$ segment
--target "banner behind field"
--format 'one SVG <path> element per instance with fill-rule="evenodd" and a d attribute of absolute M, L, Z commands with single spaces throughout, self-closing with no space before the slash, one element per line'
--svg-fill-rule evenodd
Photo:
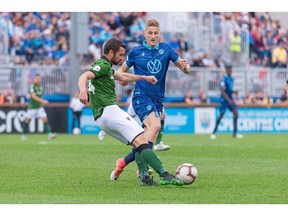
<path fill-rule="evenodd" d="M 166 107 L 166 116 L 164 133 L 171 134 L 187 133 L 208 134 L 213 131 L 217 117 L 219 113 L 219 109 L 212 107 L 203 107 L 192 108 L 194 107 L 182 108 Z M 271 133 L 280 132 L 288 132 L 288 108 L 239 108 L 238 131 L 241 133 L 252 132 L 267 132 Z M 91 108 L 84 108 L 81 120 L 81 126 L 82 134 L 97 134 L 100 130 L 99 126 L 93 120 Z M 218 133 L 232 133 L 233 129 L 233 114 L 227 110 L 218 128 Z M 72 119 L 72 113 L 70 109 L 68 112 L 68 132 L 71 133 L 72 129 L 71 125 Z M 122 109 L 126 111 L 126 107 Z"/>

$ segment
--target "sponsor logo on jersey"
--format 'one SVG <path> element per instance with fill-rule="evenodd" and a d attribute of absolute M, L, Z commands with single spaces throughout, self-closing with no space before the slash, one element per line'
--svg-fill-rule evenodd
<path fill-rule="evenodd" d="M 162 55 L 163 53 L 164 55 L 164 50 L 163 49 L 159 49 L 158 53 Z"/>
<path fill-rule="evenodd" d="M 161 60 L 155 59 L 150 60 L 147 64 L 147 68 L 150 73 L 155 74 L 159 73 L 162 67 L 162 65 L 160 61 Z"/>

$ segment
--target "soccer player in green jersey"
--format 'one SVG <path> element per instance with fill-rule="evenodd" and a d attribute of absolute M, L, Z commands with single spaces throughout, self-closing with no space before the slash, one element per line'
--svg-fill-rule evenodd
<path fill-rule="evenodd" d="M 141 80 L 149 82 L 154 85 L 157 83 L 157 79 L 153 76 L 143 76 L 126 73 L 120 73 L 112 69 L 112 65 L 116 65 L 123 61 L 126 46 L 118 38 L 112 38 L 104 43 L 104 54 L 101 58 L 96 60 L 91 66 L 88 71 L 84 72 L 79 78 L 78 84 L 80 91 L 79 98 L 82 103 L 87 104 L 88 102 L 88 92 L 89 94 L 89 99 L 92 109 L 94 118 L 97 124 L 107 133 L 127 145 L 133 145 L 136 149 L 135 159 L 141 174 L 140 183 L 142 185 L 160 185 L 148 175 L 148 166 L 152 167 L 160 176 L 160 184 L 163 185 L 169 184 L 181 186 L 185 183 L 177 179 L 165 170 L 158 156 L 148 146 L 148 141 L 144 135 L 144 129 L 127 113 L 120 108 L 117 104 L 118 103 L 115 91 L 115 80 L 130 82 Z"/>
<path fill-rule="evenodd" d="M 54 138 L 58 135 L 54 133 L 51 133 L 51 128 L 49 124 L 47 115 L 45 110 L 43 106 L 49 103 L 49 101 L 42 99 L 43 89 L 42 85 L 41 84 L 42 79 L 40 74 L 36 74 L 34 78 L 34 82 L 33 83 L 29 88 L 30 100 L 27 111 L 25 120 L 23 123 L 22 141 L 27 139 L 26 135 L 29 130 L 29 125 L 32 118 L 41 118 L 44 124 L 44 130 L 48 135 L 48 139 L 50 139 Z"/>

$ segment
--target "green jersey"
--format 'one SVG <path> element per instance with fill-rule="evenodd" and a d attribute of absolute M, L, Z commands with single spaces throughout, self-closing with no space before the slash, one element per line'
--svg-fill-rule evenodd
<path fill-rule="evenodd" d="M 115 81 L 113 76 L 114 72 L 110 63 L 105 57 L 101 57 L 101 58 L 94 61 L 89 69 L 89 71 L 93 72 L 96 76 L 96 78 L 88 81 L 88 84 L 89 98 L 93 113 L 93 115 L 95 119 L 99 117 L 102 113 L 105 107 L 110 105 L 114 105 L 118 103 L 116 96 L 115 89 Z"/>
<path fill-rule="evenodd" d="M 43 88 L 40 84 L 40 86 L 35 84 L 34 82 L 29 88 L 29 92 L 30 94 L 34 92 L 35 92 L 38 97 L 42 98 L 43 90 Z M 42 107 L 42 104 L 41 103 L 37 101 L 32 99 L 32 98 L 31 96 L 30 101 L 28 107 L 29 108 L 31 109 L 38 108 Z"/>

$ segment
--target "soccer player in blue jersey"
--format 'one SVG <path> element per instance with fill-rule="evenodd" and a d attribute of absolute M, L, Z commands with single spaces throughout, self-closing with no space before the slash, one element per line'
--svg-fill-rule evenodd
<path fill-rule="evenodd" d="M 210 137 L 211 139 L 215 139 L 216 137 L 216 132 L 221 120 L 223 117 L 227 108 L 233 113 L 233 126 L 234 128 L 233 133 L 233 137 L 238 138 L 243 138 L 243 135 L 237 133 L 238 110 L 238 108 L 233 98 L 233 94 L 234 90 L 233 91 L 234 83 L 234 77 L 233 79 L 231 75 L 232 73 L 232 68 L 229 64 L 226 67 L 226 74 L 222 79 L 220 83 L 221 95 L 220 103 L 219 108 L 220 113 L 217 119 L 215 127 Z"/>
<path fill-rule="evenodd" d="M 157 78 L 158 82 L 155 86 L 141 81 L 136 81 L 132 102 L 134 110 L 145 127 L 145 136 L 149 141 L 149 145 L 152 147 L 156 140 L 158 133 L 161 128 L 161 116 L 163 108 L 163 104 L 165 91 L 165 80 L 170 61 L 172 61 L 183 73 L 190 74 L 190 66 L 185 59 L 180 58 L 176 51 L 171 46 L 166 43 L 160 42 L 160 38 L 161 34 L 160 29 L 160 25 L 158 21 L 154 19 L 151 19 L 147 21 L 144 32 L 145 41 L 140 45 L 132 49 L 129 53 L 126 60 L 122 65 L 118 72 L 128 72 L 129 68 L 134 67 L 134 74 L 139 75 L 144 75 L 146 76 L 153 75 Z M 121 164 L 117 159 L 116 167 L 111 174 L 110 179 L 117 179 L 126 165 L 123 159 Z M 140 176 L 147 175 L 144 173 L 140 173 Z"/>

